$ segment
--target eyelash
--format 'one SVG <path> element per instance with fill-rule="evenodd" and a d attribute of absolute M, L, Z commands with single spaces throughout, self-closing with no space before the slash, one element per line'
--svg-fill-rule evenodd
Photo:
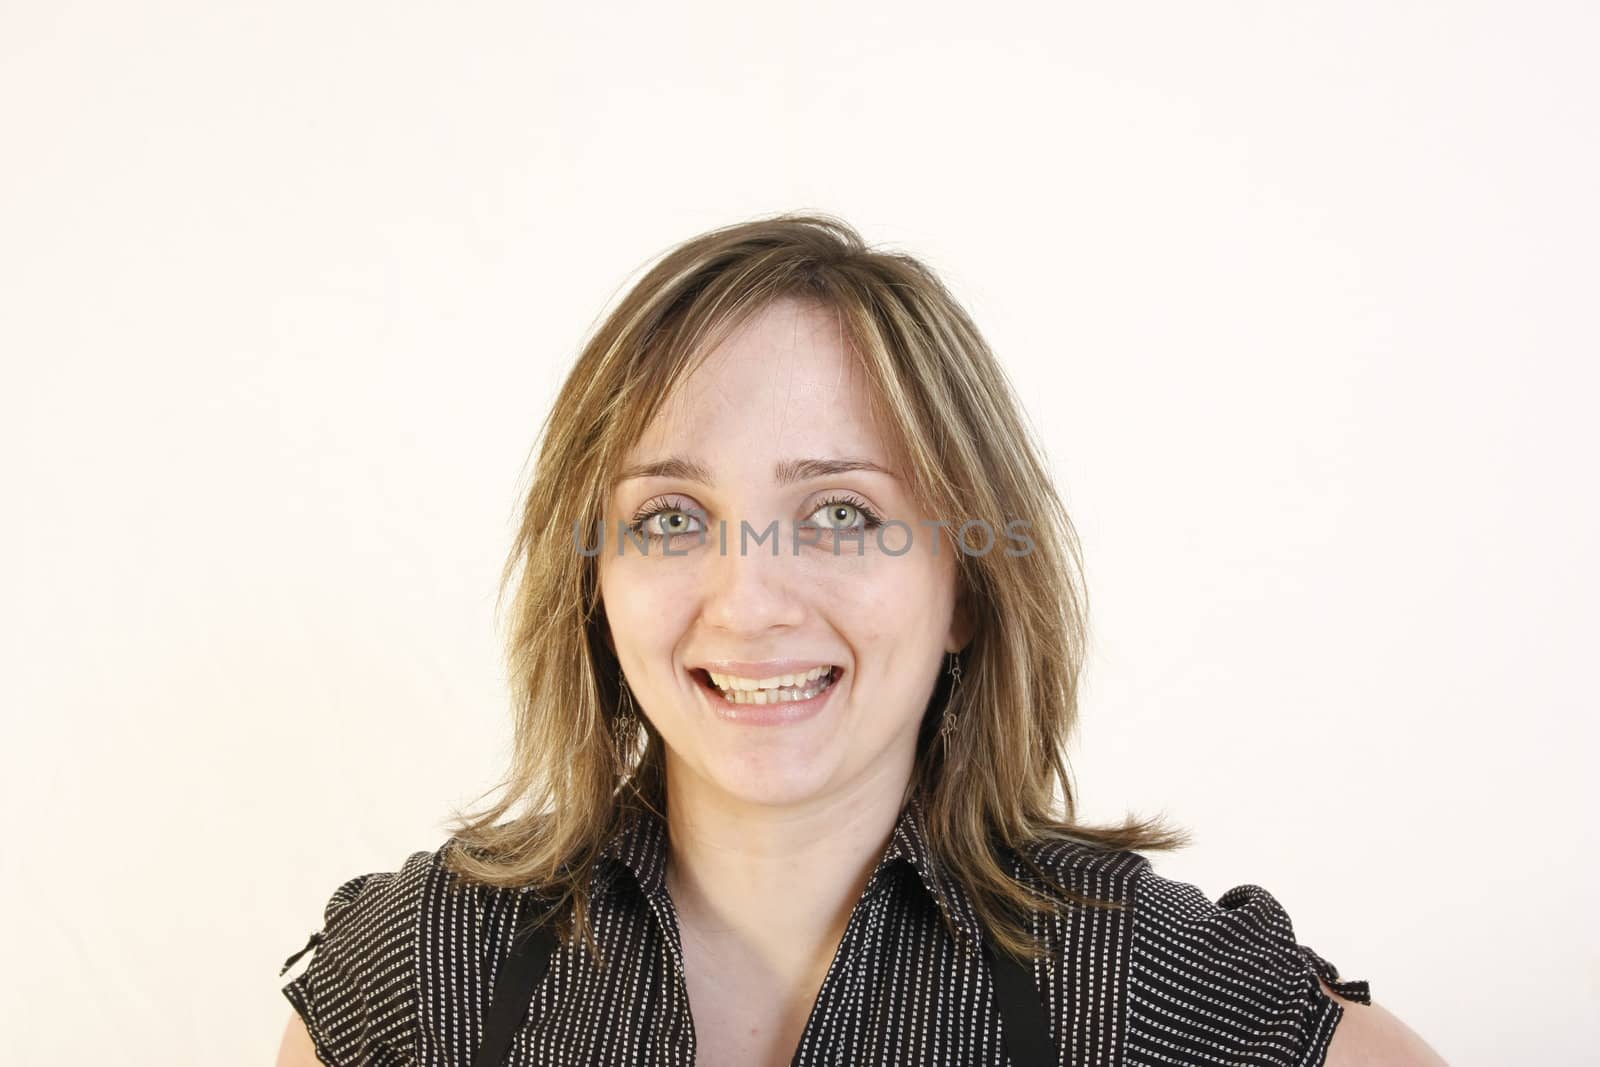
<path fill-rule="evenodd" d="M 852 507 L 858 511 L 863 519 L 862 528 L 866 530 L 876 529 L 882 525 L 882 518 L 865 501 L 848 494 L 838 494 L 817 504 L 816 510 L 840 504 Z"/>
<path fill-rule="evenodd" d="M 692 509 L 679 506 L 672 498 L 656 498 L 643 505 L 630 522 L 629 529 L 637 534 L 659 540 L 670 535 L 643 531 L 642 527 L 650 519 L 663 513 L 676 512 L 689 513 Z M 863 500 L 852 495 L 840 493 L 818 502 L 812 514 L 825 508 L 842 504 L 854 508 L 863 518 L 862 530 L 875 530 L 883 524 L 881 516 Z M 833 529 L 823 525 L 823 531 Z"/>
<path fill-rule="evenodd" d="M 643 505 L 630 521 L 629 528 L 632 532 L 657 540 L 663 539 L 667 535 L 659 533 L 642 531 L 642 527 L 649 519 L 661 514 L 671 512 L 681 512 L 688 513 L 690 509 L 680 506 L 670 498 L 656 498 Z"/>

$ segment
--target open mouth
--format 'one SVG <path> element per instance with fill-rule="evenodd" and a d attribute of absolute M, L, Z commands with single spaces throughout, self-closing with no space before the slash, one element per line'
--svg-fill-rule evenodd
<path fill-rule="evenodd" d="M 739 705 L 771 705 L 808 701 L 820 695 L 836 683 L 843 673 L 843 668 L 838 666 L 817 667 L 810 671 L 759 680 L 712 674 L 701 668 L 692 669 L 691 673 L 700 685 L 727 702 Z"/>

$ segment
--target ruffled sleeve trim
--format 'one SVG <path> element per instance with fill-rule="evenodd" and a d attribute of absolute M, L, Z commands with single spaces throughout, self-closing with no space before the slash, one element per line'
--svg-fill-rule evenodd
<path fill-rule="evenodd" d="M 1341 980 L 1337 969 L 1334 964 L 1322 957 L 1307 945 L 1298 945 L 1299 952 L 1318 976 L 1343 999 L 1370 1006 L 1372 1002 L 1368 980 Z"/>

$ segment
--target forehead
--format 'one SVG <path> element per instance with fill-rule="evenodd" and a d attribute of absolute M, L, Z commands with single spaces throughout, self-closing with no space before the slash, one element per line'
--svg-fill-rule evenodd
<path fill-rule="evenodd" d="M 671 394 L 630 453 L 634 460 L 693 454 L 714 469 L 778 454 L 826 457 L 846 453 L 888 464 L 891 449 L 872 418 L 868 385 L 838 318 L 831 309 L 786 298 L 765 306 L 723 339 Z"/>

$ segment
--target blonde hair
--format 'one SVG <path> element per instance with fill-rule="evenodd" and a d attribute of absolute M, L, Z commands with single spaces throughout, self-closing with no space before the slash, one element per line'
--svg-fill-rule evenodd
<path fill-rule="evenodd" d="M 631 288 L 585 344 L 544 425 L 519 530 L 502 574 L 501 599 L 516 576 L 507 653 L 515 721 L 514 752 L 497 801 L 474 815 L 457 812 L 446 866 L 470 882 L 500 887 L 536 886 L 556 899 L 569 937 L 581 935 L 598 957 L 588 920 L 590 877 L 605 843 L 643 809 L 666 809 L 663 739 L 642 716 L 635 737 L 618 737 L 619 666 L 607 640 L 595 559 L 576 550 L 573 529 L 595 530 L 628 450 L 672 391 L 729 331 L 774 300 L 791 297 L 833 309 L 866 376 L 873 412 L 897 447 L 926 514 L 986 521 L 991 531 L 1023 518 L 1034 547 L 1026 553 L 958 553 L 958 586 L 974 627 L 954 693 L 942 678 L 925 714 L 908 795 L 924 798 L 928 844 L 937 859 L 964 887 L 991 938 L 1014 957 L 1038 952 L 1019 914 L 1080 904 L 1118 906 L 1070 892 L 1029 862 L 1056 899 L 1042 896 L 1011 877 L 996 842 L 1024 856 L 1025 842 L 1062 841 L 1111 850 L 1163 849 L 1181 845 L 1184 835 L 1150 819 L 1102 828 L 1078 824 L 1066 748 L 1077 719 L 1078 685 L 1086 645 L 1086 596 L 1076 535 L 1008 379 L 971 320 L 929 268 L 908 255 L 869 248 L 849 225 L 829 216 L 785 214 L 714 229 L 673 248 Z M 957 717 L 947 759 L 936 732 L 946 702 Z"/>

